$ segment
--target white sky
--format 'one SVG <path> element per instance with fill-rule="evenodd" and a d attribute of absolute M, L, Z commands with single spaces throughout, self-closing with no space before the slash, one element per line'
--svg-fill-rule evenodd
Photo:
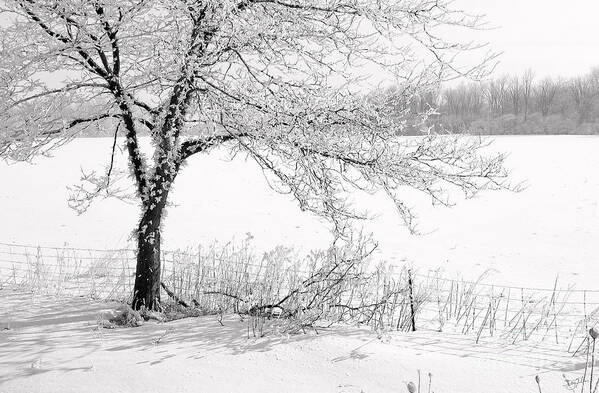
<path fill-rule="evenodd" d="M 521 73 L 527 68 L 532 68 L 538 77 L 549 76 L 569 76 L 585 74 L 594 66 L 599 66 L 599 0 L 455 0 L 454 6 L 470 13 L 485 14 L 488 22 L 497 28 L 491 31 L 479 32 L 476 41 L 489 42 L 491 50 L 503 52 L 496 74 L 507 73 Z"/>
<path fill-rule="evenodd" d="M 536 78 L 547 76 L 562 76 L 566 77 L 586 74 L 592 67 L 599 66 L 599 0 L 454 0 L 454 9 L 461 9 L 472 14 L 485 14 L 490 27 L 495 28 L 484 31 L 468 31 L 465 39 L 489 43 L 488 48 L 495 52 L 502 52 L 494 76 L 505 73 L 522 74 L 526 68 L 533 68 Z M 482 54 L 473 54 L 472 63 L 477 62 Z M 0 14 L 0 23 L 4 19 Z M 467 62 L 464 66 L 472 65 Z"/>

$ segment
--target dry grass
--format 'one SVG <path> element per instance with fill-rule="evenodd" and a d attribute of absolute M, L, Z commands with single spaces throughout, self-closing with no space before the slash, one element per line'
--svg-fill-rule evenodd
<path fill-rule="evenodd" d="M 162 277 L 164 318 L 168 319 L 207 314 L 223 315 L 235 312 L 247 320 L 249 335 L 263 335 L 267 326 L 290 332 L 299 332 L 337 322 L 367 325 L 381 333 L 393 330 L 408 331 L 414 328 L 455 331 L 475 337 L 477 342 L 486 337 L 500 337 L 511 343 L 522 340 L 552 341 L 566 346 L 575 354 L 583 354 L 588 330 L 599 322 L 599 301 L 598 292 L 559 288 L 558 281 L 548 290 L 495 286 L 486 283 L 484 276 L 473 282 L 442 277 L 439 273 L 421 274 L 374 261 L 372 254 L 374 245 L 367 239 L 359 237 L 343 245 L 300 255 L 293 249 L 277 247 L 269 252 L 258 254 L 253 250 L 250 239 L 241 242 L 163 253 Z M 0 286 L 18 287 L 35 293 L 70 297 L 81 296 L 127 302 L 131 296 L 135 258 L 134 250 L 81 250 L 70 248 L 48 248 L 0 245 Z"/>

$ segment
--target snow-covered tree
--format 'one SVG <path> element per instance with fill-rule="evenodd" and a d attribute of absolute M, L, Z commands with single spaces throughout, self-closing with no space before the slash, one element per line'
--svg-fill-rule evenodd
<path fill-rule="evenodd" d="M 160 307 L 160 248 L 161 222 L 172 184 L 188 158 L 222 145 L 247 155 L 263 168 L 274 188 L 294 195 L 301 209 L 329 218 L 339 232 L 356 214 L 345 201 L 351 188 L 386 191 L 408 226 L 414 217 L 401 198 L 402 186 L 416 189 L 445 204 L 448 191 L 454 187 L 470 195 L 489 185 L 498 185 L 505 175 L 502 156 L 486 156 L 479 153 L 484 144 L 477 139 L 462 139 L 448 135 L 436 136 L 429 132 L 425 114 L 409 114 L 410 100 L 444 79 L 467 75 L 478 77 L 485 73 L 485 59 L 473 67 L 460 67 L 461 54 L 479 47 L 445 39 L 450 29 L 481 28 L 481 18 L 451 9 L 447 0 L 1 0 L 3 50 L 11 53 L 10 59 L 1 61 L 2 78 L 9 78 L 8 88 L 2 90 L 2 125 L 21 148 L 20 135 L 30 135 L 31 149 L 48 137 L 64 141 L 85 127 L 108 128 L 126 138 L 126 150 L 142 212 L 137 228 L 138 252 L 133 307 Z M 364 89 L 387 80 L 402 87 L 393 96 L 365 94 Z M 145 157 L 140 148 L 140 135 L 151 135 L 153 156 Z M 401 134 L 407 128 L 421 127 L 424 136 L 407 138 Z M 397 112 L 397 103 L 406 103 L 405 117 Z"/>

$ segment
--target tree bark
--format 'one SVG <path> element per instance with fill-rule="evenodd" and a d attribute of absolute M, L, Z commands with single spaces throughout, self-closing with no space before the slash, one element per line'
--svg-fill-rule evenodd
<path fill-rule="evenodd" d="M 152 209 L 145 209 L 137 229 L 138 243 L 136 271 L 132 308 L 138 310 L 143 307 L 152 310 L 160 310 L 161 257 L 160 247 L 161 245 L 160 230 L 160 224 L 163 208 L 158 206 Z"/>
<path fill-rule="evenodd" d="M 161 258 L 161 222 L 171 185 L 174 180 L 178 169 L 166 159 L 161 159 L 161 164 L 156 168 L 155 175 L 150 182 L 146 196 L 143 200 L 143 213 L 137 229 L 137 238 L 138 244 L 136 273 L 132 308 L 138 310 L 142 307 L 152 310 L 160 310 Z"/>

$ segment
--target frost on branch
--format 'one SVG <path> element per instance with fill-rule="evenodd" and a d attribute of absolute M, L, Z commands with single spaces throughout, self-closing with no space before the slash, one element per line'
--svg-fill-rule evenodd
<path fill-rule="evenodd" d="M 372 193 L 381 191 L 386 193 L 396 205 L 401 217 L 410 229 L 414 229 L 414 214 L 402 201 L 402 191 L 405 187 L 415 189 L 429 196 L 435 204 L 451 205 L 450 192 L 457 189 L 467 197 L 474 197 L 481 189 L 506 187 L 505 179 L 508 174 L 503 167 L 504 156 L 500 154 L 493 155 L 484 151 L 489 142 L 477 137 L 463 137 L 433 134 L 426 122 L 427 113 L 420 114 L 415 124 L 421 128 L 421 136 L 403 136 L 406 118 L 394 116 L 393 109 L 356 94 L 342 95 L 318 91 L 300 96 L 287 112 L 272 102 L 260 104 L 275 109 L 268 112 L 249 109 L 244 115 L 230 116 L 221 118 L 223 129 L 233 135 L 246 135 L 238 141 L 242 147 L 270 176 L 270 184 L 280 192 L 291 193 L 299 202 L 301 208 L 331 219 L 337 230 L 345 228 L 348 220 L 365 216 L 356 212 L 346 201 L 353 189 Z"/>
<path fill-rule="evenodd" d="M 23 38 L 23 25 L 18 22 L 14 25 L 2 26 L 0 32 L 0 158 L 22 161 L 29 161 L 36 155 L 47 155 L 52 149 L 67 143 L 84 128 L 111 117 L 105 113 L 104 101 L 98 101 L 95 96 L 84 95 L 80 94 L 79 88 L 89 84 L 83 78 L 75 83 L 75 77 L 66 77 L 62 74 L 65 70 L 60 67 L 55 58 L 60 55 L 60 51 L 52 45 L 46 45 Z"/>
<path fill-rule="evenodd" d="M 115 169 L 107 169 L 105 173 L 100 175 L 95 171 L 81 173 L 80 183 L 69 187 L 67 187 L 69 191 L 68 205 L 79 214 L 86 212 L 94 201 L 99 198 L 103 199 L 110 198 L 115 198 L 127 203 L 133 203 L 136 199 L 135 193 L 131 190 L 128 172 Z"/>

